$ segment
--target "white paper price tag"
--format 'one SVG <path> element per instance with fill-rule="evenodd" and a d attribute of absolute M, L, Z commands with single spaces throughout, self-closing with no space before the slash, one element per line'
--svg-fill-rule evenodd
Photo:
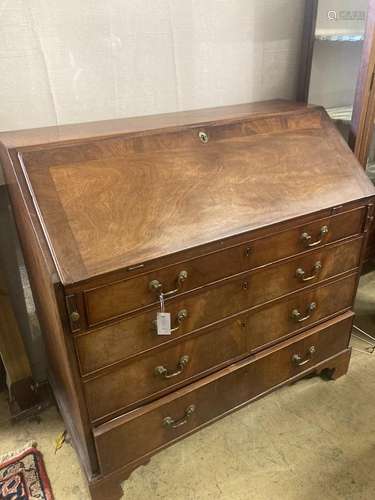
<path fill-rule="evenodd" d="M 170 335 L 171 333 L 171 317 L 170 313 L 162 312 L 158 312 L 157 315 L 157 334 L 160 335 Z"/>

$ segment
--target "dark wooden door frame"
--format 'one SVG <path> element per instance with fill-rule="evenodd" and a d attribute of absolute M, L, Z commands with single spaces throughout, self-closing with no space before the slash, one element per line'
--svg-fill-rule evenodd
<path fill-rule="evenodd" d="M 302 46 L 300 56 L 300 69 L 297 90 L 297 100 L 303 102 L 308 102 L 309 91 L 311 75 L 313 51 L 314 48 L 316 23 L 318 6 L 318 0 L 305 0 L 305 8 L 303 30 Z"/>

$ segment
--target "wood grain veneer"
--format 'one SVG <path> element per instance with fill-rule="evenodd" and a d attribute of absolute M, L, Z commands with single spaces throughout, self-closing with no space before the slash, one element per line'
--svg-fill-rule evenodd
<path fill-rule="evenodd" d="M 239 123 L 218 123 L 203 126 L 210 140 L 203 145 L 197 136 L 202 126 L 113 139 L 104 139 L 74 148 L 26 149 L 19 151 L 18 155 L 40 216 L 62 284 L 69 284 L 120 268 L 132 266 L 170 254 L 277 222 L 306 214 L 372 194 L 372 190 L 359 167 L 355 168 L 351 152 L 342 148 L 333 125 L 321 108 L 299 108 L 298 112 L 244 119 Z M 306 185 L 310 193 L 306 198 Z"/>

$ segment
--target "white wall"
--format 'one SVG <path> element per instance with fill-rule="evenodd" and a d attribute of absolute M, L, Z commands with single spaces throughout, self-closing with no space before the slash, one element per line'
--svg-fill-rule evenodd
<path fill-rule="evenodd" d="M 0 131 L 7 130 L 166 112 L 281 97 L 294 98 L 303 16 L 303 0 L 0 0 Z"/>
<path fill-rule="evenodd" d="M 355 90 L 362 50 L 363 42 L 340 42 L 316 41 L 314 47 L 311 76 L 309 98 L 309 102 L 313 104 L 319 104 L 328 108 L 353 105 Z"/>

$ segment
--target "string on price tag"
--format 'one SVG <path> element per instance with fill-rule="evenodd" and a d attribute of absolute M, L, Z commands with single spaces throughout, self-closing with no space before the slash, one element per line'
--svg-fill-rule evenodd
<path fill-rule="evenodd" d="M 156 321 L 157 329 L 157 334 L 160 335 L 170 335 L 171 333 L 171 317 L 170 313 L 165 312 L 164 299 L 163 293 L 160 293 L 159 297 L 160 305 L 160 312 L 157 312 L 157 317 Z"/>

